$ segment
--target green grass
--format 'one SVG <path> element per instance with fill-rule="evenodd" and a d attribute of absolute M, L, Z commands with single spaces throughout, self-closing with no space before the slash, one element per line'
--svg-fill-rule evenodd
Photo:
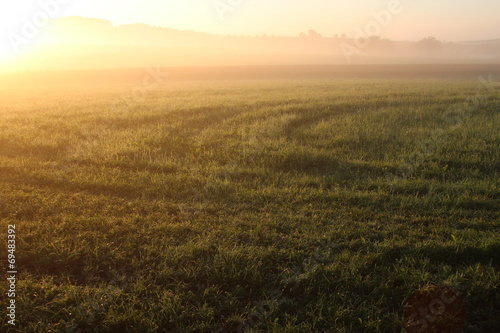
<path fill-rule="evenodd" d="M 169 82 L 129 106 L 113 103 L 124 93 L 130 93 L 132 86 L 93 89 L 75 86 L 0 92 L 3 101 L 0 111 L 0 214 L 3 234 L 10 223 L 17 226 L 18 297 L 17 302 L 18 328 L 23 332 L 404 332 L 405 310 L 413 295 L 444 286 L 453 287 L 466 305 L 465 332 L 495 332 L 500 323 L 500 213 L 500 88 L 484 89 L 477 81 L 395 80 L 324 80 Z M 443 322 L 427 332 L 446 332 L 452 323 Z M 9 331 L 6 315 L 2 315 L 2 331 Z M 7 258 L 6 248 L 2 245 L 1 258 Z M 7 296 L 2 292 L 1 303 L 8 304 Z M 2 270 L 7 271 L 6 260 L 2 259 Z"/>

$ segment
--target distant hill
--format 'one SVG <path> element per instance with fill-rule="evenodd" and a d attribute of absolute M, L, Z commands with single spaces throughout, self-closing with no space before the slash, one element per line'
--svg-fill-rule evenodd
<path fill-rule="evenodd" d="M 190 31 L 181 31 L 174 29 L 150 26 L 145 24 L 128 24 L 114 27 L 110 21 L 72 16 L 51 20 L 48 30 L 46 34 L 56 39 L 58 43 L 81 44 L 98 44 L 121 45 L 148 45 L 165 46 L 180 43 L 184 43 L 188 40 L 198 40 L 205 39 L 211 35 L 208 34 Z"/>

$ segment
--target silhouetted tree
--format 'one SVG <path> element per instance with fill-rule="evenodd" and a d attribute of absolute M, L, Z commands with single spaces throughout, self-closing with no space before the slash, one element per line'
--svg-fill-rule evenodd
<path fill-rule="evenodd" d="M 367 51 L 373 53 L 384 54 L 392 52 L 394 49 L 394 44 L 391 40 L 383 38 L 382 37 L 373 35 L 368 37 L 369 38 L 363 37 L 359 38 L 360 45 L 365 45 L 367 49 Z"/>
<path fill-rule="evenodd" d="M 313 38 L 320 38 L 321 36 L 322 35 L 318 33 L 314 30 L 309 30 L 308 33 L 308 37 Z"/>
<path fill-rule="evenodd" d="M 442 42 L 436 39 L 435 37 L 430 36 L 428 37 L 423 39 L 418 42 L 417 43 L 417 48 L 422 51 L 425 52 L 429 52 L 434 53 L 438 52 L 442 50 Z"/>

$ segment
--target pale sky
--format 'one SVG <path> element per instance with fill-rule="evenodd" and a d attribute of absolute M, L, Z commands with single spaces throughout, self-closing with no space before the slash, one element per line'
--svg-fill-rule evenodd
<path fill-rule="evenodd" d="M 388 10 L 390 1 L 400 3 L 400 12 L 392 15 L 388 24 L 382 28 L 379 35 L 395 40 L 417 40 L 431 35 L 441 40 L 450 41 L 500 39 L 500 0 L 490 0 L 341 0 L 84 0 L 25 0 L 16 2 L 11 1 L 0 4 L 0 47 L 5 55 L 9 41 L 7 35 L 11 33 L 21 33 L 26 20 L 33 22 L 33 17 L 37 15 L 41 18 L 46 11 L 49 17 L 78 16 L 106 19 L 117 25 L 132 23 L 142 23 L 158 26 L 228 35 L 252 35 L 259 34 L 297 36 L 300 32 L 312 29 L 327 37 L 344 33 L 351 37 L 355 37 L 356 28 L 364 29 L 374 18 L 370 15 L 374 11 Z M 222 17 L 215 7 L 216 2 L 228 9 Z"/>

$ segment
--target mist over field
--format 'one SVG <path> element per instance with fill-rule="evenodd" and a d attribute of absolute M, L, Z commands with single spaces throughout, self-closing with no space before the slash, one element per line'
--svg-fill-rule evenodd
<path fill-rule="evenodd" d="M 413 42 L 403 41 L 395 41 L 372 35 L 358 38 L 350 38 L 342 34 L 326 37 L 313 30 L 307 30 L 298 36 L 252 35 L 219 35 L 150 26 L 145 24 L 133 24 L 114 26 L 110 21 L 78 17 L 65 17 L 51 20 L 34 46 L 25 46 L 20 37 L 13 37 L 13 44 L 22 51 L 22 55 L 0 67 L 5 71 L 103 69 L 120 68 L 137 68 L 153 64 L 165 67 L 190 66 L 309 65 L 344 64 L 370 64 L 481 63 L 500 64 L 500 40 L 449 42 L 443 42 L 429 36 Z"/>
<path fill-rule="evenodd" d="M 57 333 L 317 332 L 496 333 L 500 324 L 500 43 L 497 0 L 485 0 L 479 5 L 468 0 L 372 1 L 258 1 L 150 0 L 104 1 L 29 0 L 0 6 L 0 235 L 0 269 L 4 277 L 0 290 L 0 332 Z"/>

